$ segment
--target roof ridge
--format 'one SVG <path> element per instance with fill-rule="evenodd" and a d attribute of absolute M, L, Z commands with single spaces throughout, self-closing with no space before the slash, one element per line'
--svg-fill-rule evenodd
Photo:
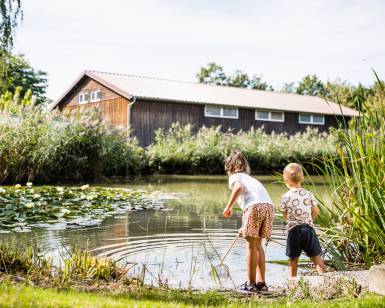
<path fill-rule="evenodd" d="M 246 88 L 231 86 L 220 85 L 210 84 L 206 84 L 197 82 L 180 80 L 165 78 L 141 75 L 130 74 L 110 72 L 95 70 L 86 70 L 86 72 L 95 73 L 99 73 L 104 74 L 121 76 L 137 78 L 146 79 L 159 80 L 176 82 L 180 83 L 184 83 L 203 86 L 212 87 L 220 87 L 233 89 L 240 90 L 255 91 L 264 92 L 282 95 L 300 96 L 301 97 L 305 96 L 305 97 L 325 100 L 326 99 L 318 96 L 307 95 L 295 93 L 286 93 L 281 91 L 269 90 L 265 90 Z M 331 101 L 327 100 L 330 103 L 335 103 Z"/>

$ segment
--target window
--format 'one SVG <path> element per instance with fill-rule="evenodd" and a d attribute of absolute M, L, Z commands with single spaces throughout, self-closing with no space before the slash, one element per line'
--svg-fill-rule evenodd
<path fill-rule="evenodd" d="M 238 119 L 238 108 L 231 107 L 227 107 L 210 105 L 206 105 L 205 108 L 205 116 L 208 117 L 228 118 L 231 118 Z"/>
<path fill-rule="evenodd" d="M 325 119 L 324 115 L 310 114 L 299 114 L 299 123 L 304 124 L 323 125 L 325 124 Z"/>
<path fill-rule="evenodd" d="M 91 91 L 91 95 L 90 93 L 91 98 L 91 102 L 93 102 L 100 101 L 101 97 L 101 91 L 99 90 L 95 90 L 97 91 Z"/>
<path fill-rule="evenodd" d="M 284 122 L 284 112 L 275 111 L 257 110 L 256 110 L 255 114 L 255 118 L 256 120 L 267 121 L 271 121 Z"/>
<path fill-rule="evenodd" d="M 81 93 L 79 93 L 79 98 L 78 100 L 79 104 L 83 104 L 88 102 L 89 100 L 89 94 L 85 92 Z"/>

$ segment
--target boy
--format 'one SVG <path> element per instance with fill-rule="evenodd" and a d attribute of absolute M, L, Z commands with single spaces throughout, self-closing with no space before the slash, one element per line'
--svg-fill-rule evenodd
<path fill-rule="evenodd" d="M 303 250 L 308 255 L 314 264 L 318 273 L 321 274 L 324 272 L 324 264 L 321 256 L 322 250 L 317 236 L 314 229 L 314 225 L 313 221 L 318 215 L 317 201 L 311 192 L 302 188 L 301 185 L 304 180 L 303 170 L 299 164 L 295 163 L 290 163 L 284 168 L 283 175 L 286 185 L 289 190 L 283 197 L 281 204 L 281 210 L 284 216 L 289 221 L 286 228 L 287 238 L 286 254 L 289 258 L 289 267 L 290 277 L 296 277 L 297 271 L 298 260 Z"/>

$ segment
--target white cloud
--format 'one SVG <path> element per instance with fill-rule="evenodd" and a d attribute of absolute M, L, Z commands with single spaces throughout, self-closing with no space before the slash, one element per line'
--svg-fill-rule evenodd
<path fill-rule="evenodd" d="M 34 65 L 48 72 L 50 79 L 49 95 L 54 98 L 61 94 L 82 70 L 87 68 L 189 80 L 193 80 L 200 66 L 212 61 L 222 64 L 228 70 L 242 69 L 250 73 L 264 74 L 265 79 L 277 86 L 285 82 L 297 80 L 309 73 L 316 73 L 323 79 L 340 77 L 356 82 L 371 83 L 373 76 L 363 58 L 368 60 L 378 71 L 380 75 L 385 76 L 385 41 L 385 29 L 382 25 L 385 15 L 385 4 L 381 1 L 356 1 L 286 0 L 256 1 L 249 0 L 235 1 L 181 1 L 149 0 L 135 1 L 113 0 L 108 2 L 99 0 L 66 1 L 28 0 L 24 2 L 25 20 L 18 32 L 16 51 L 24 52 Z"/>

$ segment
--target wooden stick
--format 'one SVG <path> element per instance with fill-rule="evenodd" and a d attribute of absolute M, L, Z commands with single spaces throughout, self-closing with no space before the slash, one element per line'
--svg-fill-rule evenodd
<path fill-rule="evenodd" d="M 222 265 L 224 261 L 228 255 L 230 251 L 239 237 L 240 235 L 240 233 L 238 232 L 236 237 L 234 239 L 224 256 L 222 258 L 219 265 Z"/>

